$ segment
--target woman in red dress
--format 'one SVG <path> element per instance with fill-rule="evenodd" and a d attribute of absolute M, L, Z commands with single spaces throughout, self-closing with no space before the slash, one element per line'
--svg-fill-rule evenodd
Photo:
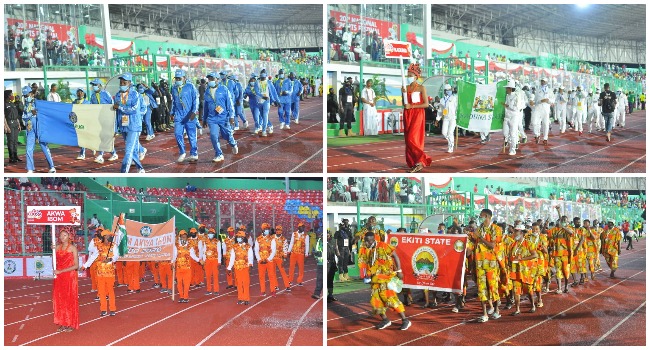
<path fill-rule="evenodd" d="M 406 149 L 406 162 L 410 169 L 407 171 L 412 173 L 421 171 L 426 166 L 431 165 L 431 159 L 424 151 L 425 127 L 425 110 L 428 106 L 428 98 L 425 87 L 417 82 L 421 75 L 421 69 L 418 63 L 413 63 L 408 67 L 407 80 L 409 85 L 401 91 L 406 92 L 408 100 L 404 103 L 404 124 Z"/>
<path fill-rule="evenodd" d="M 59 325 L 58 332 L 70 332 L 74 329 L 79 329 L 78 283 L 77 269 L 79 268 L 78 263 L 78 253 L 76 248 L 72 243 L 72 239 L 70 233 L 65 229 L 61 229 L 59 235 L 59 242 L 55 249 L 56 259 L 55 278 L 53 284 L 53 292 L 54 324 Z"/>

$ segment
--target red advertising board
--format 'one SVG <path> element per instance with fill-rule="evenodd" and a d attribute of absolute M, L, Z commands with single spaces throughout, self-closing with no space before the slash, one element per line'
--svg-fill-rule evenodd
<path fill-rule="evenodd" d="M 467 235 L 458 235 L 424 234 L 388 234 L 388 243 L 396 247 L 396 251 L 401 263 L 401 268 L 404 276 L 403 287 L 417 289 L 429 289 L 448 292 L 462 292 L 465 270 L 465 252 L 467 240 Z"/>
<path fill-rule="evenodd" d="M 26 32 L 29 36 L 34 37 L 42 32 L 45 40 L 49 31 L 54 39 L 57 39 L 62 42 L 69 40 L 72 40 L 75 44 L 78 40 L 78 35 L 77 28 L 69 25 L 44 22 L 40 22 L 40 27 L 38 21 L 28 20 L 24 21 L 20 19 L 8 18 L 6 20 L 7 26 L 16 26 L 16 35 L 21 35 Z"/>
<path fill-rule="evenodd" d="M 391 39 L 395 40 L 399 38 L 399 25 L 393 22 L 380 20 L 372 18 L 364 17 L 363 20 L 363 26 L 366 32 L 368 31 L 372 33 L 377 32 L 378 37 L 381 39 Z M 331 10 L 329 15 L 335 19 L 336 27 L 336 31 L 341 31 L 346 25 L 352 33 L 358 33 L 361 29 L 361 16 L 354 14 L 349 14 L 342 12 Z"/>
<path fill-rule="evenodd" d="M 385 56 L 387 58 L 405 58 L 410 59 L 412 56 L 411 43 L 391 40 L 384 40 L 384 44 Z"/>
<path fill-rule="evenodd" d="M 81 210 L 80 206 L 27 206 L 27 224 L 34 225 L 81 225 Z"/>

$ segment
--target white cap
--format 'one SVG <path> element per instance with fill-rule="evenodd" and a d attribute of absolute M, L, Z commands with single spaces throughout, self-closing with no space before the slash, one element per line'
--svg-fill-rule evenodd
<path fill-rule="evenodd" d="M 618 88 L 617 91 L 622 92 L 622 88 Z"/>
<path fill-rule="evenodd" d="M 527 228 L 522 224 L 520 224 L 516 226 L 515 229 L 516 230 L 524 231 Z"/>
<path fill-rule="evenodd" d="M 593 93 L 593 91 L 590 87 L 590 89 L 588 89 L 588 93 L 591 94 Z"/>
<path fill-rule="evenodd" d="M 562 86 L 561 85 L 558 89 L 564 90 L 564 87 Z"/>
<path fill-rule="evenodd" d="M 444 86 L 444 90 L 450 90 L 452 89 L 450 84 L 445 84 Z"/>
<path fill-rule="evenodd" d="M 514 89 L 515 87 L 515 82 L 512 80 L 510 80 L 505 87 L 507 88 L 511 88 Z"/>

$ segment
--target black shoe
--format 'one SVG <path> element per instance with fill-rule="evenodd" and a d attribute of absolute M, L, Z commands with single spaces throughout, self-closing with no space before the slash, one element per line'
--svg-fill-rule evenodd
<path fill-rule="evenodd" d="M 142 291 L 139 289 L 134 292 L 139 293 Z"/>
<path fill-rule="evenodd" d="M 298 283 L 298 286 L 303 286 L 303 283 Z"/>
<path fill-rule="evenodd" d="M 99 296 L 98 296 L 94 298 L 95 301 L 99 301 L 100 300 Z"/>
<path fill-rule="evenodd" d="M 107 312 L 105 311 L 101 311 L 100 316 L 100 317 L 108 315 L 107 314 Z"/>
<path fill-rule="evenodd" d="M 392 324 L 390 320 L 386 319 L 387 320 L 384 320 L 376 326 L 378 330 L 384 329 L 388 327 Z"/>
<path fill-rule="evenodd" d="M 402 327 L 401 325 L 400 330 L 406 330 L 411 327 L 411 323 L 408 319 L 404 319 L 406 320 L 403 320 Z"/>
<path fill-rule="evenodd" d="M 19 158 L 18 158 L 13 159 L 17 162 L 22 162 L 23 160 Z"/>
<path fill-rule="evenodd" d="M 13 159 L 10 159 L 8 163 L 13 163 L 11 164 L 16 163 L 17 163 L 17 161 Z"/>
<path fill-rule="evenodd" d="M 115 316 L 116 314 L 116 312 L 115 311 L 111 311 L 109 315 L 110 316 Z"/>
<path fill-rule="evenodd" d="M 185 299 L 179 299 L 178 303 L 183 303 L 184 301 L 183 300 Z"/>
<path fill-rule="evenodd" d="M 209 292 L 209 291 L 204 294 L 206 295 L 212 295 L 212 292 Z"/>
<path fill-rule="evenodd" d="M 249 305 L 249 301 L 244 301 L 244 305 Z"/>
<path fill-rule="evenodd" d="M 289 288 L 288 286 L 285 290 L 285 291 L 290 292 L 291 290 L 290 286 Z"/>
<path fill-rule="evenodd" d="M 129 289 L 128 291 L 127 289 L 127 293 L 131 293 L 135 291 Z"/>
<path fill-rule="evenodd" d="M 320 296 L 314 294 L 315 295 L 310 296 L 314 299 L 320 299 Z"/>
<path fill-rule="evenodd" d="M 240 301 L 239 299 L 237 302 L 237 305 L 241 305 L 242 303 L 241 299 Z"/>
<path fill-rule="evenodd" d="M 330 295 L 328 295 L 327 300 L 327 302 L 335 302 L 339 300 L 334 297 Z"/>

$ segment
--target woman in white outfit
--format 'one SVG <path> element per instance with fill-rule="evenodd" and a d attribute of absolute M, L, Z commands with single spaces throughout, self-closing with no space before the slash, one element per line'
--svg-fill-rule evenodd
<path fill-rule="evenodd" d="M 442 129 L 442 135 L 448 140 L 448 153 L 453 153 L 454 149 L 454 134 L 456 126 L 458 99 L 457 95 L 454 95 L 450 84 L 446 84 L 444 87 L 444 95 L 440 102 L 442 106 L 442 111 L 438 113 L 436 120 L 438 121 L 443 120 Z"/>
<path fill-rule="evenodd" d="M 520 109 L 519 94 L 515 93 L 515 82 L 511 80 L 506 86 L 506 99 L 504 103 L 505 111 L 505 117 L 503 125 L 503 130 L 505 142 L 505 145 L 510 147 L 509 155 L 515 155 L 518 141 L 519 131 L 518 125 L 520 118 Z"/>
<path fill-rule="evenodd" d="M 361 96 L 361 100 L 363 104 L 363 113 L 364 131 L 364 135 L 378 135 L 377 115 L 377 111 L 375 105 L 376 99 L 376 95 L 372 87 L 372 80 L 368 79 L 366 82 L 366 87 L 362 91 Z"/>

